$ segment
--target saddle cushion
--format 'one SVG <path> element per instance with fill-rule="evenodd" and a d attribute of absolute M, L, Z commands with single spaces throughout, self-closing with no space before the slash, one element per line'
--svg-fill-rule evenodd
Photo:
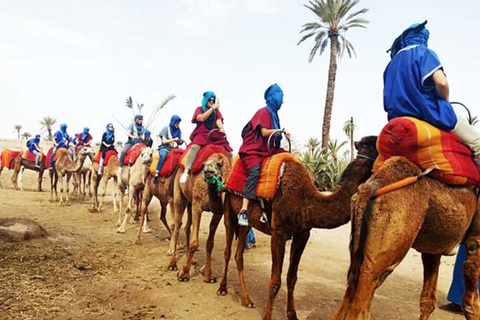
<path fill-rule="evenodd" d="M 23 160 L 24 159 L 34 161 L 35 161 L 35 154 L 27 149 L 24 149 L 22 152 L 21 156 Z M 40 163 L 43 159 L 44 155 L 42 152 L 40 155 Z"/>
<path fill-rule="evenodd" d="M 185 150 L 183 149 L 172 149 L 167 155 L 159 174 L 159 175 L 163 177 L 167 177 L 171 175 L 179 164 L 181 156 L 182 156 Z M 153 159 L 149 169 L 151 174 L 154 175 L 156 171 L 156 169 L 159 159 L 159 155 L 157 151 L 153 157 Z"/>
<path fill-rule="evenodd" d="M 142 150 L 146 148 L 146 145 L 142 143 L 140 143 L 133 145 L 127 152 L 127 153 L 124 159 L 124 165 L 133 165 L 137 159 L 140 155 L 142 151 Z"/>
<path fill-rule="evenodd" d="M 108 150 L 105 155 L 103 166 L 105 166 L 109 163 L 108 162 L 112 156 L 117 157 L 117 152 L 114 150 Z M 101 154 L 100 150 L 97 150 L 94 156 L 94 161 L 95 163 L 99 163 L 101 155 Z"/>
<path fill-rule="evenodd" d="M 195 174 L 199 172 L 203 169 L 203 164 L 212 154 L 217 153 L 223 153 L 228 159 L 228 154 L 226 150 L 222 146 L 209 144 L 200 149 L 192 166 L 191 170 L 191 174 Z M 186 160 L 190 151 L 192 144 L 190 144 L 185 151 L 182 156 L 180 160 L 180 166 L 183 170 L 186 164 Z"/>
<path fill-rule="evenodd" d="M 58 148 L 54 156 L 54 163 L 57 160 L 60 155 L 60 154 L 65 153 L 69 154 L 70 157 L 70 154 L 68 150 L 69 149 L 64 148 Z M 53 152 L 53 147 L 52 147 L 48 150 L 47 154 L 47 158 L 49 162 L 50 161 L 52 152 Z"/>
<path fill-rule="evenodd" d="M 395 156 L 401 156 L 406 158 L 424 170 L 428 168 L 433 168 L 435 169 L 428 175 L 447 184 L 460 185 L 480 185 L 480 174 L 473 160 L 471 150 L 465 145 L 461 143 L 456 135 L 452 132 L 443 131 L 423 121 L 410 117 L 402 117 L 391 120 L 383 129 L 377 140 L 377 149 L 379 154 L 374 164 L 373 171 L 376 172 L 386 159 Z"/>
<path fill-rule="evenodd" d="M 273 200 L 282 177 L 285 163 L 293 161 L 299 162 L 298 158 L 291 153 L 283 152 L 285 153 L 280 153 L 267 158 L 262 162 L 261 174 L 257 186 L 256 194 L 258 198 L 263 198 L 269 200 Z M 226 188 L 230 191 L 239 195 L 242 195 L 248 172 L 243 162 L 240 157 L 236 156 L 234 160 L 232 172 L 226 184 Z"/>
<path fill-rule="evenodd" d="M 8 149 L 4 149 L 1 154 L 0 156 L 1 166 L 4 167 L 8 167 L 8 169 L 13 169 L 14 165 L 12 160 L 21 154 L 21 151 L 15 151 Z"/>

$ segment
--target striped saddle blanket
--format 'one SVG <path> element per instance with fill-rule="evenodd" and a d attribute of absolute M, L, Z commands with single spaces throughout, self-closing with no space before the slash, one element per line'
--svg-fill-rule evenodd
<path fill-rule="evenodd" d="M 185 151 L 184 149 L 172 149 L 167 155 L 167 156 L 160 171 L 159 175 L 163 177 L 167 177 L 171 175 L 175 169 L 179 164 L 181 157 Z M 158 152 L 155 152 L 149 171 L 153 175 L 155 174 L 157 165 L 159 160 L 159 156 Z"/>

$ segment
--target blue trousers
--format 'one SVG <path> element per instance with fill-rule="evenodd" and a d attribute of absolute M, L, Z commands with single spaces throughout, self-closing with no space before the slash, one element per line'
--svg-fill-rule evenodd
<path fill-rule="evenodd" d="M 163 148 L 158 150 L 159 154 L 159 158 L 156 169 L 156 174 L 158 174 L 161 170 L 168 154 L 169 152 L 169 150 L 165 148 Z"/>
<path fill-rule="evenodd" d="M 463 305 L 462 304 L 462 300 L 464 295 L 465 287 L 463 269 L 463 264 L 466 258 L 466 250 L 464 245 L 460 245 L 457 255 L 454 267 L 453 276 L 452 282 L 447 296 L 447 300 L 459 306 Z M 480 281 L 479 286 L 480 288 Z"/>
<path fill-rule="evenodd" d="M 253 229 L 252 227 L 247 235 L 247 237 L 245 245 L 245 249 L 249 249 L 249 244 L 253 244 L 251 245 L 256 246 L 256 241 Z"/>

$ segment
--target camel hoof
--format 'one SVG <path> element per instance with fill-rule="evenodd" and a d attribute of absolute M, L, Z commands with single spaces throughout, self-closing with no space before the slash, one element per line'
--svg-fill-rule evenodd
<path fill-rule="evenodd" d="M 120 227 L 122 223 L 121 220 L 118 220 L 116 224 L 117 227 Z"/>
<path fill-rule="evenodd" d="M 122 234 L 126 232 L 125 228 L 118 228 L 117 231 L 117 233 L 121 233 Z"/>
<path fill-rule="evenodd" d="M 168 250 L 164 253 L 168 256 L 172 256 L 173 254 L 173 250 L 170 249 Z"/>
<path fill-rule="evenodd" d="M 133 243 L 133 244 L 137 245 L 141 245 L 142 243 L 140 239 L 138 238 L 136 238 Z"/>
<path fill-rule="evenodd" d="M 226 287 L 220 286 L 220 287 L 217 291 L 217 295 L 226 296 L 228 293 L 228 291 Z"/>
<path fill-rule="evenodd" d="M 91 208 L 90 207 L 89 212 L 93 213 L 97 213 L 99 211 L 95 208 Z"/>
<path fill-rule="evenodd" d="M 244 305 L 245 307 L 250 308 L 255 308 L 255 306 L 253 302 L 250 301 L 245 304 Z"/>
<path fill-rule="evenodd" d="M 189 272 L 185 272 L 182 270 L 178 272 L 177 277 L 179 282 L 187 282 L 191 279 L 190 278 Z"/>
<path fill-rule="evenodd" d="M 170 264 L 167 268 L 168 271 L 178 271 L 178 268 L 176 264 Z"/>
<path fill-rule="evenodd" d="M 151 229 L 143 229 L 143 233 L 147 233 L 147 234 L 152 232 Z"/>
<path fill-rule="evenodd" d="M 208 276 L 205 276 L 204 281 L 206 283 L 208 283 L 213 284 L 217 282 L 217 277 L 212 275 Z"/>
<path fill-rule="evenodd" d="M 287 319 L 290 320 L 299 320 L 297 316 L 295 311 L 291 312 L 287 312 Z"/>

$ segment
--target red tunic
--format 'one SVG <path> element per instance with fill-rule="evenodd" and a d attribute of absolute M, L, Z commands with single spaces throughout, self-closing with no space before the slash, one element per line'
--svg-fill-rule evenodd
<path fill-rule="evenodd" d="M 258 110 L 249 122 L 249 127 L 243 139 L 243 143 L 239 150 L 239 154 L 248 171 L 253 168 L 253 167 L 262 162 L 265 158 L 269 157 L 268 146 L 268 137 L 264 138 L 261 134 L 261 128 L 273 129 L 273 121 L 267 107 L 265 107 Z M 272 155 L 278 153 L 285 151 L 281 148 L 276 148 L 274 145 L 274 140 L 273 136 L 270 142 L 270 150 Z"/>
<path fill-rule="evenodd" d="M 87 134 L 87 137 L 84 142 L 83 138 L 82 140 L 83 133 L 80 133 L 76 135 L 76 140 L 75 153 L 78 153 L 79 148 L 82 146 L 90 146 L 90 144 L 92 140 L 92 136 L 89 134 Z"/>
<path fill-rule="evenodd" d="M 196 109 L 192 118 L 192 123 L 196 123 L 196 127 L 191 134 L 190 138 L 193 144 L 204 146 L 208 144 L 219 145 L 224 147 L 228 152 L 232 152 L 233 150 L 226 139 L 225 135 L 221 133 L 217 130 L 213 131 L 208 137 L 210 131 L 207 127 L 204 122 L 200 122 L 196 119 L 198 115 L 203 114 L 203 110 L 201 106 L 196 108 Z M 216 110 L 213 123 L 211 130 L 218 129 L 216 122 L 218 119 L 223 121 L 223 117 L 220 111 Z"/>

